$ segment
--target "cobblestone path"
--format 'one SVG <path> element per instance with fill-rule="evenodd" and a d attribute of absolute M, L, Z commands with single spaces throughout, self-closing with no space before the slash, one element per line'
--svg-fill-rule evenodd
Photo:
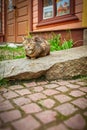
<path fill-rule="evenodd" d="M 9 86 L 8 88 L 0 87 L 0 130 L 87 130 L 87 84 L 85 81 L 81 80 L 71 80 L 67 81 L 60 80 L 56 81 L 39 81 L 25 82 L 15 85 Z"/>

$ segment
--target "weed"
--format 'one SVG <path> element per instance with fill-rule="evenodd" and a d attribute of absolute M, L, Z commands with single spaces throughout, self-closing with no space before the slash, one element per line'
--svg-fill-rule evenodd
<path fill-rule="evenodd" d="M 4 86 L 8 86 L 7 85 L 9 81 L 6 79 L 0 78 L 0 87 Z"/>
<path fill-rule="evenodd" d="M 28 38 L 32 38 L 32 36 L 29 32 L 28 35 L 26 37 Z"/>
<path fill-rule="evenodd" d="M 53 34 L 52 38 L 49 40 L 47 41 L 49 42 L 51 47 L 51 51 L 55 51 L 67 49 L 71 48 L 73 45 L 73 40 L 71 38 L 67 38 L 63 40 L 62 35 L 60 34 L 55 35 L 57 34 Z"/>

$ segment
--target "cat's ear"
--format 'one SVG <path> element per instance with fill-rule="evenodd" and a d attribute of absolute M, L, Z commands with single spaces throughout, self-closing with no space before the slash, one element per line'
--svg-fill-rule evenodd
<path fill-rule="evenodd" d="M 40 37 L 39 36 L 35 36 L 34 39 L 35 43 L 36 42 L 40 41 Z"/>
<path fill-rule="evenodd" d="M 22 36 L 23 42 L 22 41 L 24 47 L 25 45 L 26 47 L 27 42 L 27 38 L 24 36 Z"/>
<path fill-rule="evenodd" d="M 23 41 L 26 40 L 26 37 L 24 36 L 22 36 Z"/>
<path fill-rule="evenodd" d="M 31 39 L 24 36 L 22 37 L 23 41 L 22 44 L 23 42 L 23 46 L 27 46 L 30 42 Z"/>

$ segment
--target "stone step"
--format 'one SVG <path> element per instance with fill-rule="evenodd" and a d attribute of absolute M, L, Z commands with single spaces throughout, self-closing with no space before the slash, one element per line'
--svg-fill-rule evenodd
<path fill-rule="evenodd" d="M 13 79 L 19 79 L 17 80 L 26 79 L 30 79 L 37 78 L 43 75 L 49 80 L 58 79 L 69 79 L 73 77 L 74 76 L 83 75 L 87 75 L 87 46 L 85 45 L 86 46 L 82 46 L 65 50 L 61 51 L 59 51 L 51 52 L 49 56 L 39 58 L 34 60 L 32 59 L 23 58 L 23 59 L 10 60 L 2 61 L 0 63 L 0 78 Z"/>

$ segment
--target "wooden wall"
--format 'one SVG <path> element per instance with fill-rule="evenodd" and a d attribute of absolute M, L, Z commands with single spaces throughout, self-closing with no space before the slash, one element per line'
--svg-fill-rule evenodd
<path fill-rule="evenodd" d="M 81 28 L 82 26 L 82 8 L 83 4 L 82 0 L 75 0 L 75 15 L 77 16 L 78 20 L 74 21 L 76 20 L 71 21 L 58 23 L 50 25 L 37 27 L 38 23 L 38 0 L 33 0 L 33 31 L 44 31 L 49 30 L 47 31 L 52 30 L 59 30 L 70 29 Z"/>
<path fill-rule="evenodd" d="M 4 2 L 4 0 L 1 1 L 3 1 L 2 4 L 2 31 L 4 35 L 5 33 L 5 22 L 4 24 L 5 20 L 4 22 L 4 14 L 5 16 L 4 12 L 5 14 L 4 8 L 5 10 L 4 5 L 5 7 Z"/>
<path fill-rule="evenodd" d="M 4 0 L 2 0 L 2 32 L 0 34 L 0 42 L 3 42 L 4 41 L 5 33 L 5 26 L 4 15 L 5 17 L 4 10 Z"/>
<path fill-rule="evenodd" d="M 38 0 L 33 0 L 33 23 L 32 21 L 33 25 L 32 31 L 33 29 L 33 31 L 38 29 L 36 28 L 38 27 L 36 27 L 38 23 Z"/>

